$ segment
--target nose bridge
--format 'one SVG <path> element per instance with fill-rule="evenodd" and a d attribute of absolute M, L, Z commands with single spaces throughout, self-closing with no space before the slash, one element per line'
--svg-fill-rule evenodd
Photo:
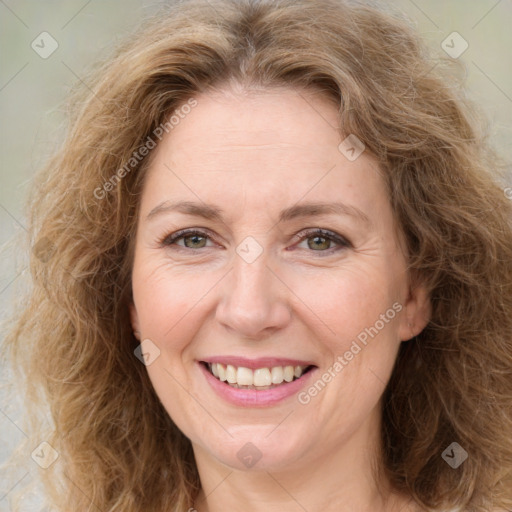
<path fill-rule="evenodd" d="M 268 260 L 263 256 L 261 256 L 253 262 L 249 262 L 240 257 L 235 258 L 233 273 L 233 287 L 231 291 L 231 295 L 238 300 L 239 304 L 243 304 L 247 301 L 254 305 L 258 304 L 261 306 L 266 305 L 269 301 L 272 287 L 270 281 L 271 273 L 268 267 Z"/>
<path fill-rule="evenodd" d="M 234 259 L 233 268 L 222 290 L 222 296 L 218 305 L 216 317 L 218 321 L 240 335 L 248 337 L 257 337 L 260 333 L 285 326 L 291 316 L 287 302 L 285 287 L 279 281 L 268 266 L 269 260 L 264 252 L 252 261 L 237 254 Z"/>

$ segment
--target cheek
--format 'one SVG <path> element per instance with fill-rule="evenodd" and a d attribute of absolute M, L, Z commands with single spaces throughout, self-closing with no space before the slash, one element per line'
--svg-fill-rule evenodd
<path fill-rule="evenodd" d="M 212 273 L 204 272 L 200 274 L 187 271 L 171 269 L 167 264 L 155 267 L 140 268 L 133 273 L 133 294 L 141 330 L 143 335 L 166 349 L 176 348 L 175 342 L 182 340 L 186 331 L 192 331 L 197 324 L 197 317 L 201 312 L 203 299 L 214 287 L 219 278 Z"/>
<path fill-rule="evenodd" d="M 380 269 L 367 267 L 347 270 L 337 275 L 331 272 L 312 280 L 304 280 L 296 285 L 297 295 L 307 298 L 307 307 L 303 304 L 299 315 L 303 320 L 308 314 L 312 322 L 320 323 L 319 330 L 315 332 L 317 339 L 317 347 L 324 353 L 325 373 L 320 377 L 322 381 L 327 382 L 328 392 L 320 398 L 319 402 L 327 403 L 334 410 L 333 417 L 340 419 L 349 410 L 354 414 L 361 414 L 373 407 L 380 396 L 391 373 L 400 343 L 398 329 L 400 312 L 403 307 L 400 303 L 397 288 L 385 277 L 391 275 Z M 312 388 L 310 395 L 315 396 L 317 391 Z M 321 382 L 317 387 L 322 390 Z"/>
<path fill-rule="evenodd" d="M 188 357 L 187 349 L 196 337 L 198 329 L 204 324 L 205 308 L 205 296 L 218 280 L 208 276 L 206 272 L 201 275 L 169 268 L 166 263 L 135 267 L 132 278 L 134 299 L 143 338 L 153 341 L 160 351 L 159 355 L 146 369 L 154 389 L 167 412 L 180 429 L 188 433 L 190 429 L 191 418 L 200 417 L 203 412 L 188 392 L 192 389 L 190 372 L 192 357 Z"/>
<path fill-rule="evenodd" d="M 324 280 L 316 280 L 316 287 L 305 283 L 301 293 L 308 297 L 308 305 L 321 319 L 326 335 L 319 337 L 322 346 L 328 356 L 323 374 L 319 375 L 319 379 L 325 383 L 325 394 L 322 383 L 313 384 L 306 392 L 316 406 L 331 411 L 332 429 L 337 429 L 336 425 L 344 423 L 358 425 L 363 419 L 376 405 L 384 390 L 393 368 L 400 342 L 398 334 L 398 318 L 403 307 L 399 300 L 394 286 L 385 279 L 385 275 L 365 269 L 365 272 L 348 272 L 336 279 L 330 276 Z"/>
<path fill-rule="evenodd" d="M 313 275 L 302 277 L 297 274 L 289 281 L 290 287 L 301 300 L 297 305 L 301 311 L 300 315 L 303 319 L 307 316 L 311 318 L 311 322 L 319 325 L 318 335 L 325 338 L 336 352 L 348 350 L 351 341 L 367 328 L 379 321 L 380 315 L 385 314 L 399 298 L 398 289 L 385 276 L 393 275 L 381 267 L 361 266 L 336 269 L 326 269 L 322 272 L 317 272 Z M 396 322 L 388 322 L 384 330 L 388 331 L 390 326 Z M 396 317 L 395 310 L 392 310 L 388 316 Z"/>

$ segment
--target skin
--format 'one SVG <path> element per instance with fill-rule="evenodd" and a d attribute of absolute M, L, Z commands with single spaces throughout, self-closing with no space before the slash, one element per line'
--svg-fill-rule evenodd
<path fill-rule="evenodd" d="M 381 399 L 401 343 L 420 333 L 431 314 L 427 292 L 420 284 L 413 288 L 383 180 L 374 158 L 366 151 L 352 163 L 337 148 L 341 141 L 336 108 L 320 94 L 287 88 L 247 92 L 234 88 L 196 96 L 198 104 L 163 140 L 153 152 L 141 199 L 133 269 L 132 325 L 141 340 L 151 339 L 161 354 L 147 369 L 154 388 L 173 421 L 192 442 L 203 491 L 193 505 L 199 512 L 234 510 L 259 511 L 390 511 L 415 509 L 408 497 L 391 493 L 387 481 L 375 479 L 370 465 L 378 459 Z M 242 408 L 227 403 L 210 388 L 196 362 L 217 355 L 288 357 L 315 362 L 318 377 L 349 349 L 358 334 L 374 324 L 396 302 L 403 308 L 307 405 L 300 404 L 296 396 L 266 408 Z M 358 208 L 369 218 L 367 223 L 348 215 L 328 214 L 277 222 L 280 211 L 298 203 L 337 201 Z M 149 212 L 164 201 L 184 201 L 213 204 L 224 210 L 222 221 L 169 211 L 147 218 Z M 162 247 L 159 240 L 186 227 L 207 231 L 206 247 L 192 237 Z M 305 229 L 319 227 L 337 233 L 351 241 L 349 247 L 303 235 Z M 250 264 L 235 252 L 247 236 L 253 236 L 264 252 Z M 254 467 L 246 468 L 236 454 L 250 440 L 263 456 Z"/>

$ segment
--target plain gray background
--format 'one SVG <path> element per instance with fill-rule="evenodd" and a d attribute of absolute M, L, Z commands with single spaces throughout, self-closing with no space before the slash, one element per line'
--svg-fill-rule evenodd
<path fill-rule="evenodd" d="M 87 68 L 121 39 L 130 34 L 141 19 L 157 10 L 164 2 L 125 0 L 72 0 L 68 2 L 51 0 L 0 0 L 0 162 L 0 248 L 0 305 L 3 316 L 8 311 L 16 284 L 27 279 L 27 268 L 21 263 L 15 264 L 17 249 L 6 244 L 16 232 L 24 229 L 23 201 L 32 176 L 59 144 L 66 122 L 61 104 L 76 81 L 87 81 Z M 442 54 L 441 42 L 456 30 L 470 46 L 459 58 L 467 69 L 466 81 L 468 93 L 488 115 L 493 143 L 508 160 L 512 161 L 512 60 L 511 56 L 512 36 L 510 25 L 512 18 L 512 0 L 394 0 L 387 3 L 403 11 L 414 21 L 422 35 Z M 23 416 L 18 397 L 0 395 L 0 464 L 5 461 L 16 445 L 24 439 Z M 31 460 L 28 451 L 18 466 L 0 472 L 0 511 L 8 511 L 11 492 L 34 478 L 41 469 Z M 48 32 L 57 41 L 58 49 L 44 60 L 30 45 L 43 32 Z M 36 510 L 41 501 L 37 494 L 26 503 L 26 510 Z M 5 368 L 2 372 L 2 381 L 8 377 Z"/>

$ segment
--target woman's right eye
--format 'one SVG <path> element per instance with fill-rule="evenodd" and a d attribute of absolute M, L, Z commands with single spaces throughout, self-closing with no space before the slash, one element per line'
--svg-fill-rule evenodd
<path fill-rule="evenodd" d="M 207 247 L 207 242 L 210 238 L 207 233 L 197 230 L 188 230 L 182 231 L 165 236 L 161 242 L 161 245 L 167 247 L 174 245 L 189 249 L 199 249 Z M 182 240 L 184 243 L 177 243 Z"/>

